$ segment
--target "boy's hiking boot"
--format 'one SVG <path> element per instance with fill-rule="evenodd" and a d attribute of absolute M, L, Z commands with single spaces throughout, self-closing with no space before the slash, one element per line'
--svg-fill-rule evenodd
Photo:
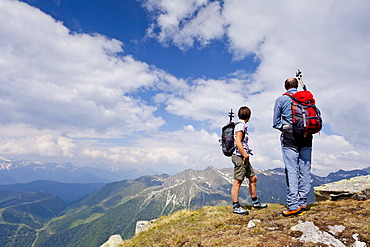
<path fill-rule="evenodd" d="M 302 215 L 302 214 L 306 212 L 301 209 L 303 208 L 299 208 L 295 210 L 286 210 L 282 212 L 282 215 L 285 217 L 290 217 Z"/>
<path fill-rule="evenodd" d="M 261 202 L 259 198 L 257 198 L 257 199 L 253 201 L 252 199 L 253 206 L 252 204 L 252 207 L 254 209 L 262 209 L 267 208 L 267 204 Z"/>
<path fill-rule="evenodd" d="M 237 202 L 233 204 L 233 213 L 241 215 L 248 215 L 249 213 L 248 211 L 241 207 L 242 206 L 238 203 L 240 202 Z"/>
<path fill-rule="evenodd" d="M 248 215 L 249 213 L 249 212 L 240 206 L 238 207 L 234 207 L 233 209 L 233 213 L 241 215 Z"/>

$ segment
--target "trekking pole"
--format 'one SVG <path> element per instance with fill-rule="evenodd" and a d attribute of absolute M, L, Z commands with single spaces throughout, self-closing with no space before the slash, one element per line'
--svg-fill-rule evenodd
<path fill-rule="evenodd" d="M 232 122 L 232 118 L 234 117 L 234 114 L 231 108 L 231 111 L 229 113 L 229 118 L 230 118 L 229 122 Z"/>
<path fill-rule="evenodd" d="M 302 73 L 298 68 L 298 71 L 296 73 L 296 77 L 301 84 L 304 91 L 308 91 L 307 90 L 302 77 Z"/>

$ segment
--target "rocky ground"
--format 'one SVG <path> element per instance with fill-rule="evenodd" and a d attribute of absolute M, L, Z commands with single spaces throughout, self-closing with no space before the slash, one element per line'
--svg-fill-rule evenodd
<path fill-rule="evenodd" d="M 172 215 L 160 218 L 151 224 L 148 230 L 138 233 L 134 238 L 122 242 L 120 246 L 262 246 L 370 246 L 370 200 L 363 201 L 353 200 L 341 200 L 339 201 L 328 201 L 312 204 L 308 212 L 298 217 L 288 218 L 282 217 L 281 212 L 286 208 L 282 205 L 270 204 L 267 209 L 259 210 L 250 210 L 250 215 L 242 216 L 231 213 L 231 207 L 207 207 L 194 211 L 185 210 L 177 212 Z"/>

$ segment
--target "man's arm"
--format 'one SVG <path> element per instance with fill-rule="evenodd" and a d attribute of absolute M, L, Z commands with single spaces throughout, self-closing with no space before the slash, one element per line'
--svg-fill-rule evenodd
<path fill-rule="evenodd" d="M 281 118 L 282 110 L 280 99 L 279 97 L 278 99 L 276 99 L 274 107 L 273 124 L 273 128 L 281 130 L 282 128 L 282 122 Z"/>

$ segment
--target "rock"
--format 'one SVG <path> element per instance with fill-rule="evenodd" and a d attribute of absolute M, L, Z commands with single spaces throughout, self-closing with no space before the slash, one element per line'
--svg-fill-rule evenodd
<path fill-rule="evenodd" d="M 102 245 L 99 247 L 116 247 L 120 245 L 123 241 L 120 235 L 116 234 L 117 235 L 112 235 L 107 242 L 106 242 Z"/>
<path fill-rule="evenodd" d="M 328 245 L 329 246 L 341 247 L 345 247 L 345 245 L 339 240 L 330 234 L 324 231 L 322 231 L 316 226 L 315 226 L 313 222 L 308 221 L 308 222 L 299 223 L 299 224 L 292 227 L 291 230 L 296 231 L 302 231 L 302 236 L 298 239 L 305 242 L 310 242 Z"/>
<path fill-rule="evenodd" d="M 148 229 L 148 227 L 156 220 L 151 220 L 149 221 L 138 221 L 136 224 L 135 235 L 142 231 L 144 231 Z"/>
<path fill-rule="evenodd" d="M 355 243 L 351 246 L 356 247 L 365 247 L 367 246 L 365 242 L 362 242 L 358 240 L 358 235 L 360 234 L 355 233 L 357 234 L 353 234 L 353 238 L 355 239 Z"/>
<path fill-rule="evenodd" d="M 370 174 L 365 176 L 360 176 L 342 180 L 335 182 L 327 184 L 322 185 L 314 188 L 314 192 L 317 201 L 334 200 L 332 201 L 343 199 L 350 199 L 365 200 L 370 199 Z"/>
<path fill-rule="evenodd" d="M 256 224 L 254 223 L 258 222 L 262 222 L 260 220 L 256 219 L 252 220 L 251 219 L 248 223 L 247 228 L 252 228 L 256 226 Z"/>
<path fill-rule="evenodd" d="M 342 232 L 344 231 L 346 227 L 341 225 L 336 225 L 334 226 L 328 226 L 329 230 L 330 233 L 334 235 L 338 235 L 337 234 Z"/>

